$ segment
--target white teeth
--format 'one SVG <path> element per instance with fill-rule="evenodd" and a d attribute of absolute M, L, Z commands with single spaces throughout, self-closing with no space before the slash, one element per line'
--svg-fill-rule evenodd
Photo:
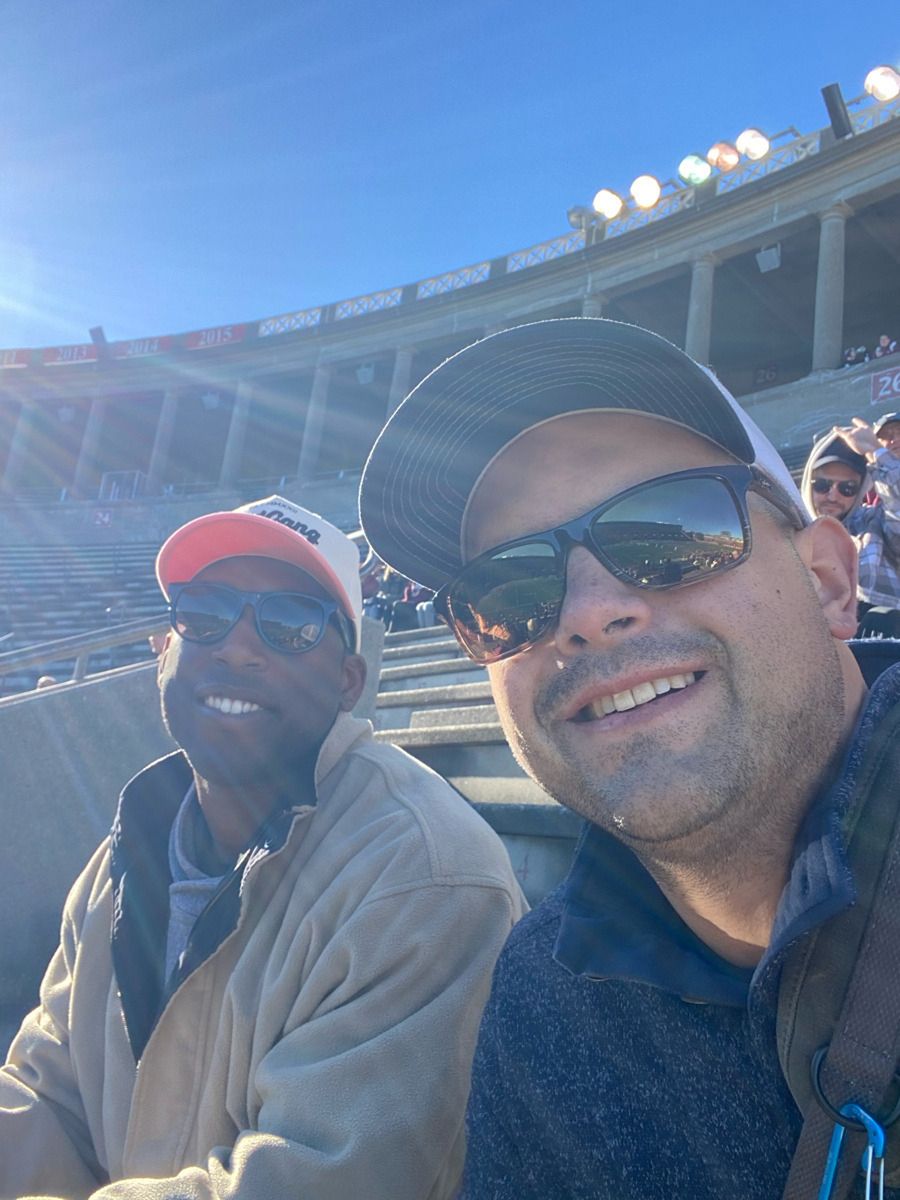
<path fill-rule="evenodd" d="M 655 698 L 656 692 L 653 683 L 647 682 L 642 682 L 631 689 L 636 704 L 642 704 Z"/>
<path fill-rule="evenodd" d="M 204 700 L 205 705 L 226 715 L 244 715 L 248 713 L 261 710 L 261 706 L 251 702 L 228 697 L 208 696 Z"/>
<path fill-rule="evenodd" d="M 622 712 L 642 705 L 672 690 L 684 689 L 697 681 L 694 671 L 639 683 L 631 689 L 626 689 L 611 696 L 603 696 L 591 703 L 587 708 L 593 717 L 600 718 L 615 711 Z"/>

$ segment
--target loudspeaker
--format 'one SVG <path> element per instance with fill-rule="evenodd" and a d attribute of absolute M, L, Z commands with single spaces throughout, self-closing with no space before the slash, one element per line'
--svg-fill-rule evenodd
<path fill-rule="evenodd" d="M 827 109 L 832 131 L 836 139 L 840 140 L 852 135 L 853 129 L 845 102 L 839 85 L 835 83 L 825 86 L 820 90 Z"/>

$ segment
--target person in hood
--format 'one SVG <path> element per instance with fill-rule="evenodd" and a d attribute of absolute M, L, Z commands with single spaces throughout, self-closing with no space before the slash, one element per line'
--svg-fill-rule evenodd
<path fill-rule="evenodd" d="M 900 637 L 900 459 L 900 442 L 895 448 L 888 435 L 891 413 L 873 426 L 861 418 L 854 418 L 850 426 L 837 426 L 816 441 L 805 467 L 801 483 L 801 493 L 811 516 L 830 516 L 840 521 L 855 539 L 859 553 L 858 610 L 861 634 L 873 632 Z M 875 503 L 867 503 L 867 497 L 874 492 Z"/>

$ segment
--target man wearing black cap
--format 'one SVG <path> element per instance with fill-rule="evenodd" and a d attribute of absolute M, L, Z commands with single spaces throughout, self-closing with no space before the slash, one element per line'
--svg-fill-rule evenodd
<path fill-rule="evenodd" d="M 463 1119 L 478 1021 L 496 955 L 524 904 L 501 841 L 444 781 L 397 749 L 373 740 L 371 724 L 350 715 L 365 681 L 365 662 L 358 653 L 361 605 L 357 547 L 327 520 L 275 495 L 233 512 L 204 515 L 175 531 L 160 550 L 156 570 L 173 625 L 158 660 L 164 720 L 181 750 L 147 767 L 124 788 L 112 831 L 75 884 L 66 905 L 60 946 L 43 979 L 40 1005 L 25 1021 L 0 1072 L 0 1195 L 132 1200 L 271 1200 L 292 1196 L 321 1200 L 448 1200 L 457 1193 L 464 1151 Z"/>
<path fill-rule="evenodd" d="M 585 829 L 568 879 L 515 928 L 499 961 L 479 1040 L 468 1119 L 470 1146 L 465 1195 L 471 1200 L 548 1200 L 565 1197 L 718 1200 L 727 1195 L 774 1200 L 782 1194 L 802 1120 L 780 1068 L 774 1041 L 778 983 L 787 949 L 853 904 L 856 893 L 837 821 L 854 788 L 897 787 L 861 768 L 874 737 L 900 721 L 900 666 L 885 645 L 848 646 L 855 624 L 855 547 L 839 520 L 810 518 L 777 452 L 711 375 L 662 338 L 635 327 L 594 319 L 562 319 L 508 329 L 461 351 L 429 375 L 396 411 L 374 447 L 362 479 L 360 512 L 375 553 L 405 574 L 439 590 L 434 602 L 470 656 L 487 666 L 500 719 L 517 760 L 553 797 L 586 818 Z"/>
<path fill-rule="evenodd" d="M 895 414 L 888 414 L 872 426 L 857 416 L 849 426 L 837 426 L 815 442 L 804 470 L 800 491 L 812 516 L 831 516 L 841 521 L 854 538 L 859 552 L 858 613 L 861 621 L 860 636 L 871 632 L 897 637 L 900 632 L 900 435 L 894 440 L 890 431 L 900 428 Z M 865 503 L 870 488 L 876 493 L 876 503 Z"/>

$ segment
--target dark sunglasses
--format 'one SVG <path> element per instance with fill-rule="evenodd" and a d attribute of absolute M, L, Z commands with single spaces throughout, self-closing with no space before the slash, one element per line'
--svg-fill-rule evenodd
<path fill-rule="evenodd" d="M 858 494 L 862 484 L 849 480 L 837 480 L 822 477 L 811 480 L 812 492 L 821 495 L 828 494 L 835 486 L 840 495 L 846 498 L 851 498 Z"/>
<path fill-rule="evenodd" d="M 499 545 L 474 559 L 434 597 L 435 609 L 444 616 L 466 653 L 477 662 L 492 663 L 526 650 L 540 640 L 556 625 L 565 596 L 567 559 L 571 548 L 583 545 L 614 577 L 639 588 L 666 589 L 696 583 L 743 563 L 751 552 L 751 527 L 746 494 L 751 490 L 764 496 L 799 528 L 806 524 L 796 505 L 766 476 L 749 466 L 730 465 L 687 470 L 646 481 L 611 497 L 587 513 L 564 524 Z"/>
<path fill-rule="evenodd" d="M 253 608 L 256 630 L 264 643 L 281 653 L 298 654 L 311 650 L 319 644 L 330 619 L 336 625 L 347 647 L 352 649 L 355 643 L 352 624 L 334 600 L 288 591 L 248 592 L 213 582 L 191 582 L 171 585 L 169 611 L 171 627 L 186 641 L 203 644 L 220 642 L 234 628 L 248 605 Z"/>

